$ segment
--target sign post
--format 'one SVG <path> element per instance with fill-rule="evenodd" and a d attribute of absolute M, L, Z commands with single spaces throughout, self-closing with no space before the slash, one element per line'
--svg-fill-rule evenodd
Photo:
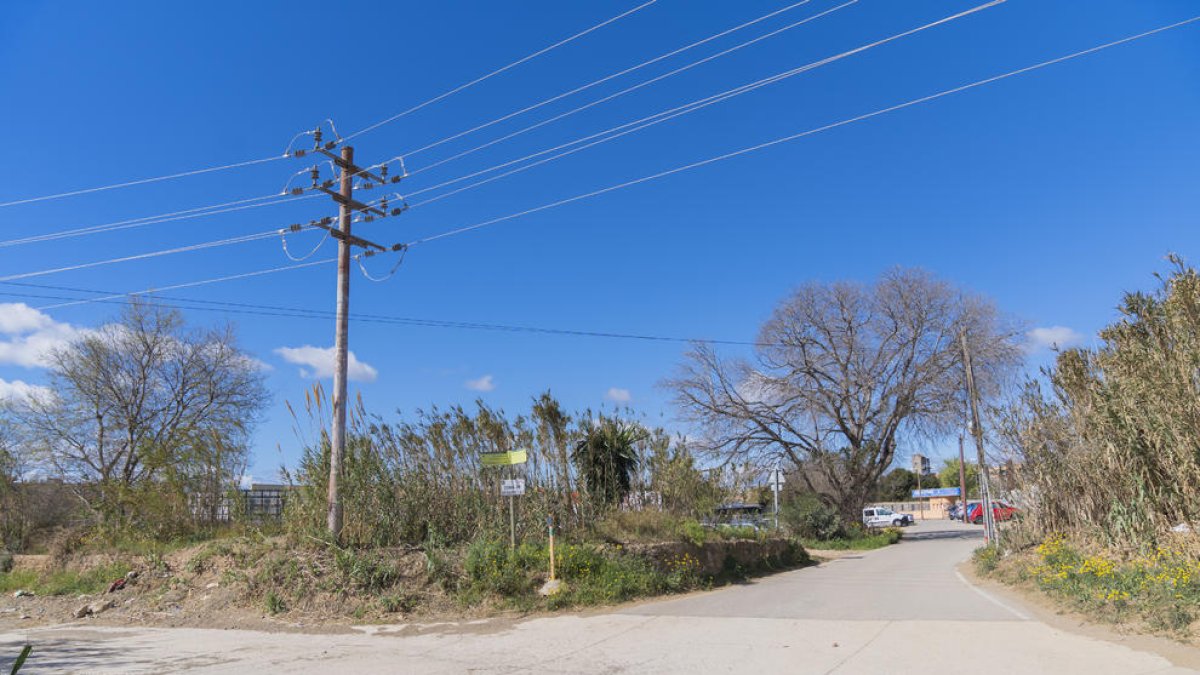
<path fill-rule="evenodd" d="M 779 529 L 779 494 L 785 481 L 784 474 L 777 465 L 769 474 L 769 482 L 773 493 L 774 507 L 774 525 L 775 529 Z"/>
<path fill-rule="evenodd" d="M 501 496 L 507 496 L 509 499 L 510 521 L 510 547 L 515 550 L 515 496 L 523 495 L 525 492 L 525 483 L 524 479 L 516 478 L 511 479 L 503 479 L 501 482 Z"/>
<path fill-rule="evenodd" d="M 500 480 L 500 495 L 509 497 L 510 525 L 510 548 L 515 549 L 515 497 L 525 493 L 525 480 L 521 478 L 510 478 Z M 527 461 L 527 450 L 522 449 L 513 451 L 481 453 L 481 464 L 486 467 L 493 466 L 501 467 L 522 464 Z"/>

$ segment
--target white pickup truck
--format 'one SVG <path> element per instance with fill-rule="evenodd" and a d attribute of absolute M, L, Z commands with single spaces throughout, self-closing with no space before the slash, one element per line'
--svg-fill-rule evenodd
<path fill-rule="evenodd" d="M 862 523 L 869 528 L 874 528 L 892 526 L 900 527 L 913 524 L 915 518 L 910 514 L 895 512 L 888 508 L 884 507 L 868 507 L 863 510 Z"/>

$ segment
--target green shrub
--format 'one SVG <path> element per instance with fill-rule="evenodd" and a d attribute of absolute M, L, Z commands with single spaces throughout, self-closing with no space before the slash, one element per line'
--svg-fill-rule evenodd
<path fill-rule="evenodd" d="M 0 551 L 0 573 L 8 573 L 12 571 L 14 564 L 14 559 L 12 554 L 6 551 Z"/>
<path fill-rule="evenodd" d="M 522 544 L 514 550 L 506 542 L 492 539 L 484 539 L 472 543 L 467 550 L 464 569 L 467 581 L 475 590 L 510 597 L 530 594 L 536 587 L 538 573 L 549 568 L 549 559 L 546 550 L 529 543 Z"/>
<path fill-rule="evenodd" d="M 848 534 L 836 510 L 823 504 L 816 496 L 806 494 L 784 505 L 780 513 L 782 523 L 797 536 L 803 539 L 819 541 L 843 538 Z"/>
<path fill-rule="evenodd" d="M 690 519 L 683 522 L 680 529 L 683 541 L 698 546 L 702 545 L 710 535 L 710 531 L 698 522 L 694 520 Z"/>

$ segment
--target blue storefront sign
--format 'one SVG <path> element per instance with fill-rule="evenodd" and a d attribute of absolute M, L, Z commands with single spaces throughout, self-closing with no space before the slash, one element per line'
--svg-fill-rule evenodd
<path fill-rule="evenodd" d="M 948 488 L 936 488 L 917 490 L 912 490 L 912 497 L 916 499 L 922 498 L 939 497 L 958 497 L 960 492 L 960 487 L 950 487 Z"/>

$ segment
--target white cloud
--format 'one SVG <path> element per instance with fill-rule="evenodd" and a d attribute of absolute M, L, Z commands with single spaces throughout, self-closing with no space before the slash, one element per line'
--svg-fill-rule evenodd
<path fill-rule="evenodd" d="M 630 402 L 632 398 L 631 393 L 628 389 L 619 388 L 615 387 L 611 387 L 606 394 L 606 398 L 617 403 L 626 403 Z"/>
<path fill-rule="evenodd" d="M 1036 327 L 1027 333 L 1026 349 L 1031 353 L 1051 349 L 1066 349 L 1080 344 L 1085 337 L 1073 329 L 1063 326 Z"/>
<path fill-rule="evenodd" d="M 7 335 L 23 334 L 41 329 L 54 323 L 49 316 L 23 303 L 0 303 L 0 333 Z"/>
<path fill-rule="evenodd" d="M 48 315 L 23 303 L 0 303 L 0 335 L 6 336 L 0 342 L 0 365 L 16 365 L 28 368 L 49 367 L 49 357 L 51 353 L 84 335 L 88 331 L 68 324 L 55 321 Z"/>
<path fill-rule="evenodd" d="M 40 398 L 49 396 L 51 392 L 48 388 L 42 386 L 29 384 L 20 380 L 8 381 L 0 378 L 0 401 L 27 400 L 32 397 Z"/>
<path fill-rule="evenodd" d="M 335 356 L 334 348 L 320 348 L 307 345 L 300 347 L 281 347 L 274 350 L 281 358 L 290 363 L 307 367 L 300 370 L 301 376 L 307 378 L 325 379 L 333 377 Z M 348 353 L 348 378 L 354 381 L 373 382 L 377 377 L 378 373 L 375 368 L 364 362 L 359 361 L 352 351 Z"/>
<path fill-rule="evenodd" d="M 479 378 L 468 380 L 463 384 L 469 390 L 481 392 L 488 392 L 493 390 L 497 387 L 491 374 L 486 374 Z"/>

